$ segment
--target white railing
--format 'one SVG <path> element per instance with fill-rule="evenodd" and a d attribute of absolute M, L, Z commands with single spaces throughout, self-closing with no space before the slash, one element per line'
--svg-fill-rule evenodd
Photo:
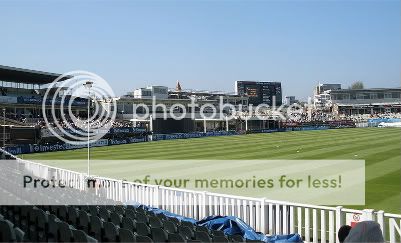
<path fill-rule="evenodd" d="M 399 242 L 401 235 L 401 215 L 391 214 L 380 211 L 376 211 L 369 209 L 362 210 L 346 209 L 341 206 L 331 207 L 311 205 L 280 201 L 270 200 L 263 198 L 253 198 L 173 188 L 129 182 L 102 177 L 93 177 L 97 180 L 107 184 L 106 193 L 108 199 L 124 202 L 134 202 L 163 209 L 173 213 L 199 220 L 209 215 L 236 216 L 248 224 L 258 232 L 271 235 L 297 233 L 304 237 L 305 242 L 323 242 L 338 243 L 337 233 L 339 228 L 345 223 L 346 214 L 357 214 L 366 220 L 375 220 L 380 224 L 385 239 L 392 243 Z M 70 180 L 74 182 L 71 186 L 80 190 L 85 190 L 85 183 L 86 175 L 69 170 L 49 166 L 25 160 L 17 159 L 25 165 L 25 169 L 39 177 L 46 178 L 53 176 L 57 179 Z"/>
<path fill-rule="evenodd" d="M 34 162 L 20 159 L 17 160 L 25 164 L 25 170 L 31 173 L 35 176 L 42 178 L 48 179 L 54 177 L 55 180 L 57 180 L 69 182 L 69 186 L 76 189 L 83 190 L 85 189 L 85 175 L 81 173 L 65 169 L 49 166 Z"/>
<path fill-rule="evenodd" d="M 380 210 L 380 211 L 374 213 L 375 215 L 375 219 L 380 225 L 384 236 L 389 236 L 388 240 L 391 242 L 401 242 L 401 215 L 386 213 L 384 211 Z"/>

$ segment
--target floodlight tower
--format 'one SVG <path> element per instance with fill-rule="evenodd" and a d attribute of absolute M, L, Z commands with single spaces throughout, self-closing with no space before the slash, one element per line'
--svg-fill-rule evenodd
<path fill-rule="evenodd" d="M 88 178 L 90 175 L 90 111 L 91 95 L 90 91 L 93 85 L 93 82 L 89 80 L 83 84 L 85 88 L 89 89 L 88 90 L 88 98 L 87 103 L 88 101 L 87 112 L 87 172 Z"/>

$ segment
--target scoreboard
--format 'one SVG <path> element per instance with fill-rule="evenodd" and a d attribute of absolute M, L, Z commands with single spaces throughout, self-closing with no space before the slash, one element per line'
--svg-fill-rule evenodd
<path fill-rule="evenodd" d="M 236 81 L 236 91 L 238 95 L 243 95 L 249 97 L 249 104 L 256 105 L 262 104 L 266 104 L 270 106 L 274 105 L 279 106 L 282 104 L 282 93 L 281 82 L 251 81 Z"/>

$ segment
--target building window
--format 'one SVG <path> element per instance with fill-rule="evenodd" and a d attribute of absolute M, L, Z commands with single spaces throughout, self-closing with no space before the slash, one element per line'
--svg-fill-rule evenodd
<path fill-rule="evenodd" d="M 378 99 L 378 94 L 376 93 L 371 93 L 370 95 L 370 99 Z"/>
<path fill-rule="evenodd" d="M 357 93 L 356 97 L 357 95 L 357 99 L 364 99 L 364 94 L 362 93 Z"/>
<path fill-rule="evenodd" d="M 340 94 L 334 96 L 334 100 L 342 100 L 343 98 L 344 97 Z"/>

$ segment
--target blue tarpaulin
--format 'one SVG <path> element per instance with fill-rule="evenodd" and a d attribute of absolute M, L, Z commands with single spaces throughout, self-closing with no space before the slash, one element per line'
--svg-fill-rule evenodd
<path fill-rule="evenodd" d="M 240 219 L 236 217 L 232 216 L 209 216 L 197 222 L 197 225 L 205 226 L 210 229 L 215 230 L 219 230 L 223 231 L 227 235 L 235 235 L 237 234 L 242 236 L 247 239 L 252 240 L 259 240 L 263 241 L 264 235 L 260 233 L 256 233 L 253 229 Z"/>
<path fill-rule="evenodd" d="M 301 238 L 298 234 L 280 235 L 267 236 L 262 233 L 257 232 L 243 221 L 237 217 L 231 216 L 209 216 L 198 221 L 194 219 L 185 217 L 157 208 L 153 208 L 143 205 L 134 204 L 134 206 L 140 207 L 148 211 L 152 211 L 156 214 L 163 214 L 169 217 L 174 217 L 182 221 L 186 221 L 191 222 L 195 225 L 204 226 L 211 230 L 219 230 L 223 231 L 226 235 L 230 236 L 235 235 L 241 235 L 244 239 L 251 240 L 262 241 L 268 243 L 300 242 L 303 242 Z"/>

